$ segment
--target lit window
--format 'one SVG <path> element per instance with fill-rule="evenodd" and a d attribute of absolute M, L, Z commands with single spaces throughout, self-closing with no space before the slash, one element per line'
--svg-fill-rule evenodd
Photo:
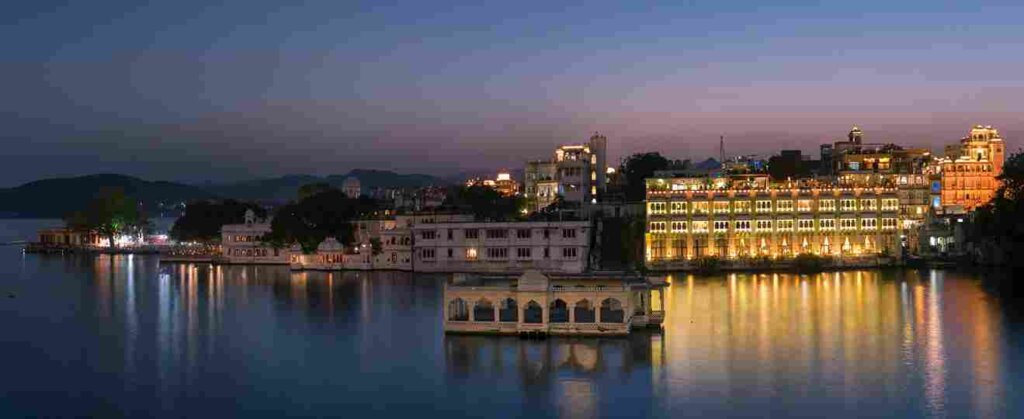
<path fill-rule="evenodd" d="M 692 214 L 708 214 L 708 202 L 703 201 L 701 202 L 694 202 L 691 204 Z"/>
<path fill-rule="evenodd" d="M 835 219 L 819 219 L 819 230 L 824 231 L 831 231 L 835 229 Z"/>
<path fill-rule="evenodd" d="M 742 220 L 740 221 L 735 221 L 735 228 L 737 231 L 748 232 L 746 231 L 751 231 L 751 222 L 748 220 Z M 717 232 L 717 227 L 716 230 Z"/>
<path fill-rule="evenodd" d="M 671 232 L 676 233 L 682 233 L 686 231 L 686 222 L 684 221 L 672 221 L 671 224 Z"/>
<path fill-rule="evenodd" d="M 691 224 L 691 232 L 696 233 L 708 233 L 708 221 L 692 221 Z"/>
<path fill-rule="evenodd" d="M 861 229 L 864 230 L 873 230 L 877 228 L 877 219 L 873 218 L 862 218 L 861 221 Z"/>
<path fill-rule="evenodd" d="M 793 208 L 793 200 L 777 200 L 776 203 L 776 212 L 791 212 Z"/>
<path fill-rule="evenodd" d="M 654 233 L 664 233 L 666 228 L 666 223 L 664 222 L 650 222 L 649 232 Z"/>
<path fill-rule="evenodd" d="M 840 209 L 843 211 L 856 211 L 856 199 L 841 199 L 840 202 Z"/>
<path fill-rule="evenodd" d="M 652 202 L 648 204 L 650 214 L 666 214 L 666 202 Z"/>
<path fill-rule="evenodd" d="M 785 220 L 777 220 L 776 227 L 777 231 L 793 231 L 794 220 L 787 219 Z"/>
<path fill-rule="evenodd" d="M 797 211 L 800 212 L 810 212 L 811 210 L 811 200 L 798 200 L 797 203 Z"/>
<path fill-rule="evenodd" d="M 834 212 L 836 208 L 835 205 L 835 200 L 831 199 L 824 199 L 819 201 L 819 205 L 818 210 L 820 212 Z"/>
<path fill-rule="evenodd" d="M 854 230 L 857 228 L 857 224 L 856 219 L 848 218 L 840 219 L 840 230 Z"/>
<path fill-rule="evenodd" d="M 713 204 L 713 212 L 716 214 L 725 214 L 729 213 L 730 206 L 728 201 L 714 201 Z"/>
<path fill-rule="evenodd" d="M 756 230 L 759 232 L 772 232 L 772 220 L 756 220 Z"/>
<path fill-rule="evenodd" d="M 670 213 L 675 214 L 686 214 L 686 202 L 670 202 Z"/>
<path fill-rule="evenodd" d="M 734 213 L 749 213 L 750 209 L 750 201 L 746 200 L 733 201 L 733 209 Z"/>
<path fill-rule="evenodd" d="M 860 203 L 860 207 L 861 211 L 875 211 L 877 202 L 875 199 L 861 199 Z"/>
<path fill-rule="evenodd" d="M 717 233 L 723 233 L 728 231 L 728 221 L 714 221 L 714 231 Z"/>
<path fill-rule="evenodd" d="M 772 208 L 771 201 L 767 200 L 757 200 L 755 206 L 756 212 L 771 212 Z"/>

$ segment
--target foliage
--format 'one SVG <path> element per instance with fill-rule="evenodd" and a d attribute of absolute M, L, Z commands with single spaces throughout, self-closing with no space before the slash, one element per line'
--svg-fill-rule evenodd
<path fill-rule="evenodd" d="M 829 258 L 808 253 L 803 253 L 796 256 L 793 263 L 795 269 L 799 272 L 815 272 L 822 271 L 827 265 L 830 260 Z"/>
<path fill-rule="evenodd" d="M 144 213 L 140 209 L 140 203 L 127 197 L 121 188 L 103 188 L 97 193 L 84 210 L 72 213 L 65 218 L 65 222 L 68 228 L 79 230 L 90 230 L 108 239 L 110 247 L 116 247 L 115 236 L 124 235 L 141 235 L 149 225 Z"/>
<path fill-rule="evenodd" d="M 694 265 L 699 272 L 718 272 L 721 268 L 721 262 L 719 258 L 715 256 L 704 256 L 698 258 L 694 260 Z"/>
<path fill-rule="evenodd" d="M 665 158 L 656 152 L 646 152 L 632 155 L 624 161 L 619 171 L 624 175 L 625 185 L 625 194 L 628 201 L 641 201 L 645 199 L 646 190 L 645 187 L 645 179 L 653 176 L 654 172 L 658 170 L 663 170 L 669 167 L 669 160 Z"/>
<path fill-rule="evenodd" d="M 371 250 L 372 252 L 371 254 L 374 256 L 380 255 L 383 251 L 382 247 L 382 243 L 380 238 L 374 237 L 370 239 Z"/>
<path fill-rule="evenodd" d="M 184 214 L 176 220 L 170 231 L 170 237 L 180 242 L 211 242 L 219 239 L 221 227 L 226 224 L 235 224 L 244 222 L 244 216 L 247 210 L 252 210 L 257 216 L 262 218 L 266 216 L 266 210 L 253 203 L 230 200 L 214 201 L 210 200 L 190 202 L 186 206 Z"/>
<path fill-rule="evenodd" d="M 763 255 L 758 255 L 760 256 L 755 256 L 751 258 L 751 266 L 757 268 L 768 268 L 772 266 L 774 262 L 770 257 Z"/>
<path fill-rule="evenodd" d="M 316 182 L 303 185 L 298 189 L 298 198 L 300 201 L 304 199 L 308 198 L 320 193 L 325 192 L 333 188 L 331 185 L 325 182 Z"/>
<path fill-rule="evenodd" d="M 271 232 L 263 236 L 263 241 L 275 247 L 282 247 L 297 243 L 304 253 L 313 253 L 321 242 L 328 237 L 333 237 L 343 244 L 351 244 L 354 237 L 352 220 L 359 216 L 373 212 L 376 208 L 376 202 L 366 197 L 355 199 L 348 198 L 339 189 L 331 188 L 319 193 L 285 205 L 278 209 L 271 224 Z"/>
<path fill-rule="evenodd" d="M 502 221 L 514 219 L 518 217 L 525 206 L 523 198 L 503 196 L 496 190 L 492 188 L 478 185 L 458 187 L 450 191 L 444 202 L 444 206 L 458 210 L 471 213 L 479 220 Z"/>
<path fill-rule="evenodd" d="M 1002 174 L 998 178 L 1001 184 L 992 200 L 976 210 L 968 228 L 968 240 L 976 250 L 976 256 L 983 262 L 1010 266 L 1016 268 L 1024 268 L 1024 153 L 1016 152 L 1005 163 Z"/>

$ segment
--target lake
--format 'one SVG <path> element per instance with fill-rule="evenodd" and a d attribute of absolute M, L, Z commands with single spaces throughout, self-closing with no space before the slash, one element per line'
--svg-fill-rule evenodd
<path fill-rule="evenodd" d="M 662 332 L 636 333 L 627 338 L 554 338 L 527 341 L 514 337 L 458 336 L 441 333 L 443 276 L 392 272 L 356 273 L 291 273 L 286 267 L 159 264 L 157 257 L 26 255 L 16 246 L 0 246 L 0 417 L 41 416 L 249 416 L 442 417 L 743 416 L 1024 417 L 1024 321 L 1010 305 L 983 287 L 977 273 L 933 270 L 850 271 L 812 275 L 772 274 L 673 275 L 665 298 L 667 314 Z M 29 239 L 47 220 L 0 220 L 0 242 Z"/>

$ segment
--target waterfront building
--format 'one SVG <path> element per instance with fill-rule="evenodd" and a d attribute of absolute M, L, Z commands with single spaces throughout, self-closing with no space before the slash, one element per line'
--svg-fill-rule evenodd
<path fill-rule="evenodd" d="M 947 146 L 945 156 L 940 160 L 941 184 L 941 204 L 943 208 L 957 207 L 966 211 L 970 211 L 992 199 L 999 185 L 997 177 L 1001 174 L 1005 158 L 1004 141 L 997 130 L 990 126 L 977 125 L 961 140 L 959 145 Z"/>
<path fill-rule="evenodd" d="M 532 161 L 527 163 L 525 173 L 525 184 L 526 198 L 532 202 L 534 211 L 545 207 L 554 201 L 560 195 L 564 201 L 574 203 L 580 206 L 596 202 L 603 196 L 607 182 L 607 138 L 596 132 L 586 143 L 580 144 L 563 145 L 555 149 L 554 158 L 549 161 Z M 556 188 L 552 196 L 552 187 Z"/>
<path fill-rule="evenodd" d="M 932 192 L 936 185 L 937 164 L 930 150 L 923 148 L 907 148 L 889 143 L 864 143 L 864 131 L 855 126 L 847 135 L 847 140 L 834 143 L 829 149 L 827 162 L 825 154 L 822 155 L 823 165 L 829 165 L 829 171 L 840 185 L 847 187 L 857 187 L 866 188 L 875 187 L 896 188 L 899 201 L 900 221 L 900 232 L 906 238 L 904 242 L 912 252 L 917 252 L 918 248 L 920 230 L 930 209 L 936 205 Z"/>
<path fill-rule="evenodd" d="M 252 210 L 247 210 L 242 224 L 228 224 L 221 227 L 221 254 L 217 261 L 221 263 L 234 264 L 289 264 L 289 249 L 281 249 L 275 248 L 263 242 L 262 237 L 271 231 L 271 223 L 267 220 L 261 220 L 257 218 Z"/>
<path fill-rule="evenodd" d="M 794 182 L 771 183 L 765 174 L 711 178 L 647 178 L 647 225 L 645 237 L 645 260 L 648 267 L 654 269 L 692 269 L 701 258 L 714 257 L 730 266 L 769 264 L 781 265 L 802 254 L 829 257 L 840 266 L 875 265 L 902 256 L 899 229 L 899 198 L 895 187 L 864 187 L 844 186 L 807 179 Z"/>
<path fill-rule="evenodd" d="M 527 221 L 523 222 L 450 222 L 418 223 L 412 226 L 413 236 L 413 270 L 417 272 L 468 272 L 491 273 L 520 273 L 533 269 L 546 272 L 567 273 L 580 273 L 588 269 L 591 238 L 591 230 L 589 221 Z"/>
<path fill-rule="evenodd" d="M 74 248 L 79 247 L 84 248 L 93 247 L 97 248 L 109 246 L 109 240 L 94 231 L 87 231 L 65 228 L 51 228 L 38 231 L 38 242 L 35 244 L 43 248 Z"/>
<path fill-rule="evenodd" d="M 361 184 L 358 178 L 350 176 L 345 178 L 342 184 L 342 192 L 349 198 L 355 199 L 360 197 L 362 193 Z"/>
<path fill-rule="evenodd" d="M 441 212 L 390 215 L 363 219 L 354 221 L 354 245 L 346 247 L 330 237 L 320 244 L 314 254 L 302 254 L 300 249 L 296 247 L 292 249 L 290 261 L 292 270 L 394 270 L 413 271 L 413 225 L 432 225 L 438 223 L 458 223 L 472 221 L 473 215 Z M 379 251 L 374 252 L 374 241 L 379 245 Z"/>
<path fill-rule="evenodd" d="M 624 277 L 620 274 L 597 274 L 581 276 L 548 276 L 536 271 L 529 271 L 516 278 L 468 278 L 458 276 L 444 287 L 444 332 L 510 334 L 598 335 L 626 335 L 634 328 L 660 325 L 664 318 L 662 283 L 638 277 Z"/>

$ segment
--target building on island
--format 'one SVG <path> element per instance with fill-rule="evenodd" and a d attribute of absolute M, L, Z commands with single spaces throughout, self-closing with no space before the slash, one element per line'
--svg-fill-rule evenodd
<path fill-rule="evenodd" d="M 458 276 L 444 288 L 444 330 L 448 332 L 469 333 L 578 335 L 626 335 L 634 328 L 660 325 L 664 318 L 662 283 L 652 279 L 595 274 L 578 276 L 548 276 L 536 271 L 528 271 L 517 278 L 467 278 Z"/>
<path fill-rule="evenodd" d="M 806 180 L 795 182 L 771 183 L 764 174 L 713 178 L 647 178 L 647 225 L 645 237 L 645 258 L 647 267 L 653 269 L 694 269 L 701 258 L 713 257 L 724 263 L 724 267 L 741 267 L 760 263 L 783 264 L 802 253 L 827 257 L 840 266 L 872 266 L 902 256 L 899 229 L 899 198 L 895 187 L 851 187 Z"/>
<path fill-rule="evenodd" d="M 221 227 L 221 255 L 215 261 L 230 264 L 288 264 L 290 260 L 289 256 L 290 250 L 285 248 L 279 249 L 261 241 L 262 237 L 271 231 L 270 221 L 258 219 L 252 210 L 247 210 L 242 224 L 228 224 Z"/>
<path fill-rule="evenodd" d="M 976 125 L 957 145 L 947 147 L 945 155 L 940 161 L 941 185 L 941 207 L 949 209 L 956 207 L 969 212 L 991 200 L 999 186 L 998 176 L 1001 174 L 1005 158 L 1005 143 L 998 131 L 991 126 Z"/>
<path fill-rule="evenodd" d="M 420 223 L 413 226 L 413 270 L 417 272 L 461 272 L 520 273 L 530 270 L 559 273 L 580 273 L 588 269 L 591 238 L 591 227 L 589 221 L 526 221 L 522 222 L 458 222 Z"/>

